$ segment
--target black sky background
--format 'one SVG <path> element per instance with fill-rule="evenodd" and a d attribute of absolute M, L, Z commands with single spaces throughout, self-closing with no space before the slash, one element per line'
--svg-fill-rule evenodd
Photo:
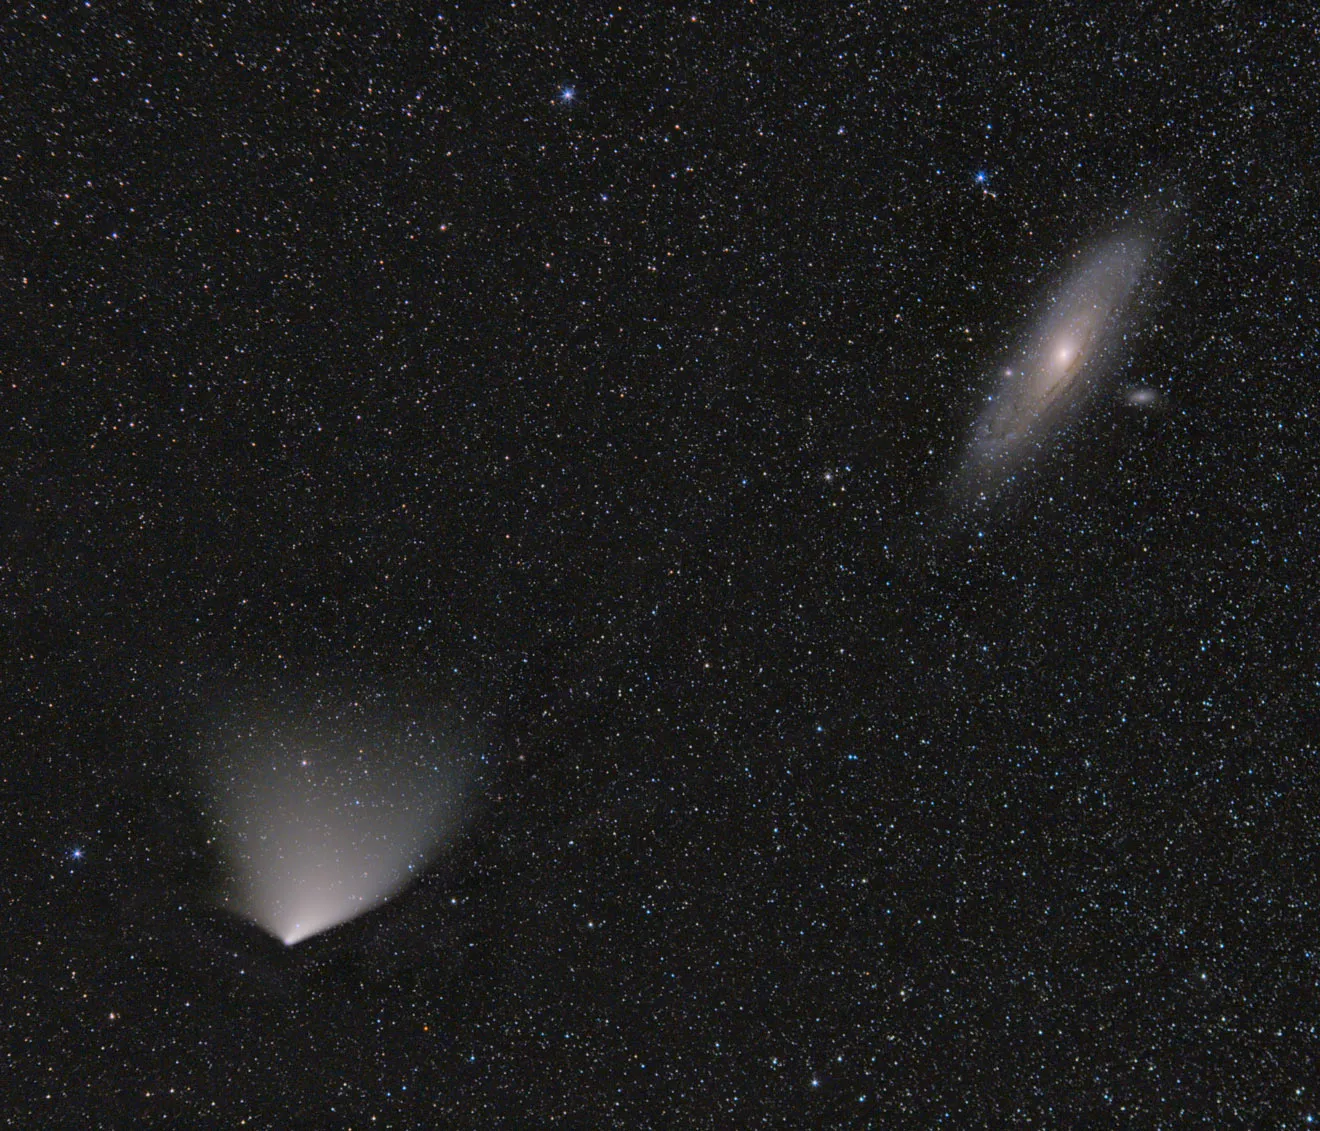
<path fill-rule="evenodd" d="M 1316 19 L 1306 6 L 856 5 L 840 11 L 776 4 L 614 10 L 605 6 L 117 5 L 25 6 L 0 24 L 0 540 L 0 734 L 4 808 L 5 1115 L 9 1126 L 567 1126 L 1302 1125 L 1320 1111 L 1315 602 L 1317 360 Z M 198 750 L 218 717 L 273 696 L 313 712 L 350 698 L 396 719 L 443 713 L 480 738 L 486 765 L 467 829 L 412 891 L 363 919 L 290 951 L 209 907 L 218 861 L 195 784 Z M 1070 259 L 1134 214 L 1169 217 L 1136 305 L 1093 397 L 997 507 L 958 510 L 945 490 L 998 365 Z M 1124 388 L 1158 389 L 1157 411 L 1125 405 Z"/>

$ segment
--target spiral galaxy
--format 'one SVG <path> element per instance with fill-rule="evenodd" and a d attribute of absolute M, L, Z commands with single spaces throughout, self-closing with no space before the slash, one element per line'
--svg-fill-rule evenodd
<path fill-rule="evenodd" d="M 1149 239 L 1134 229 L 1109 239 L 1083 256 L 1050 293 L 1010 365 L 1005 368 L 976 423 L 964 457 L 960 479 L 963 493 L 974 500 L 990 498 L 1015 475 L 1024 457 L 1046 440 L 1070 409 L 1084 398 L 1102 367 L 1134 293 L 1145 272 L 1150 253 Z"/>

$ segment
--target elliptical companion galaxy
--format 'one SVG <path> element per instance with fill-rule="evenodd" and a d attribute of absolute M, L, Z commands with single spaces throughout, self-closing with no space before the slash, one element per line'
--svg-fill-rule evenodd
<path fill-rule="evenodd" d="M 959 494 L 964 501 L 989 501 L 1018 471 L 1025 457 L 1040 445 L 1094 384 L 1146 265 L 1150 249 L 1147 238 L 1137 230 L 1115 236 L 1083 256 L 1053 292 L 1012 363 L 1003 370 L 997 388 L 977 420 L 962 465 Z"/>

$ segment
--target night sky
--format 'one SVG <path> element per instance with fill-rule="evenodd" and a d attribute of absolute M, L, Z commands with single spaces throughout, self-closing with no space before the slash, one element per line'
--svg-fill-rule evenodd
<path fill-rule="evenodd" d="M 1305 1126 L 1320 1116 L 1320 678 L 1316 647 L 1320 366 L 1317 24 L 1312 5 L 607 5 L 117 4 L 26 4 L 0 21 L 0 1050 L 0 1118 L 13 1127 L 568 1127 Z M 1062 412 L 979 490 L 966 489 L 972 431 L 1003 371 L 1089 255 L 1139 227 L 1132 296 L 1098 331 Z M 402 891 L 353 920 L 286 947 L 235 894 L 303 809 L 315 805 L 332 833 L 299 823 L 297 849 L 353 873 L 360 841 L 413 861 Z M 227 758 L 288 772 L 278 789 L 216 770 Z M 298 792 L 305 761 L 331 781 L 313 803 Z"/>

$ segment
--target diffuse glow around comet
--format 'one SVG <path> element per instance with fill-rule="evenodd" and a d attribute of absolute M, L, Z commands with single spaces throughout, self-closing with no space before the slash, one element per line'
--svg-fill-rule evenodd
<path fill-rule="evenodd" d="M 477 763 L 470 744 L 442 726 L 380 716 L 354 703 L 336 706 L 320 703 L 253 711 L 215 729 L 202 765 L 202 783 L 213 828 L 226 863 L 226 882 L 216 896 L 221 907 L 253 922 L 289 946 L 369 911 L 409 886 L 462 825 Z"/>
<path fill-rule="evenodd" d="M 1080 256 L 1077 262 L 1048 295 L 1035 321 L 976 421 L 961 464 L 957 493 L 963 501 L 988 500 L 1016 473 L 1024 458 L 1047 439 L 1071 408 L 1084 399 L 1101 371 L 1152 253 L 1151 239 L 1136 224 Z"/>

